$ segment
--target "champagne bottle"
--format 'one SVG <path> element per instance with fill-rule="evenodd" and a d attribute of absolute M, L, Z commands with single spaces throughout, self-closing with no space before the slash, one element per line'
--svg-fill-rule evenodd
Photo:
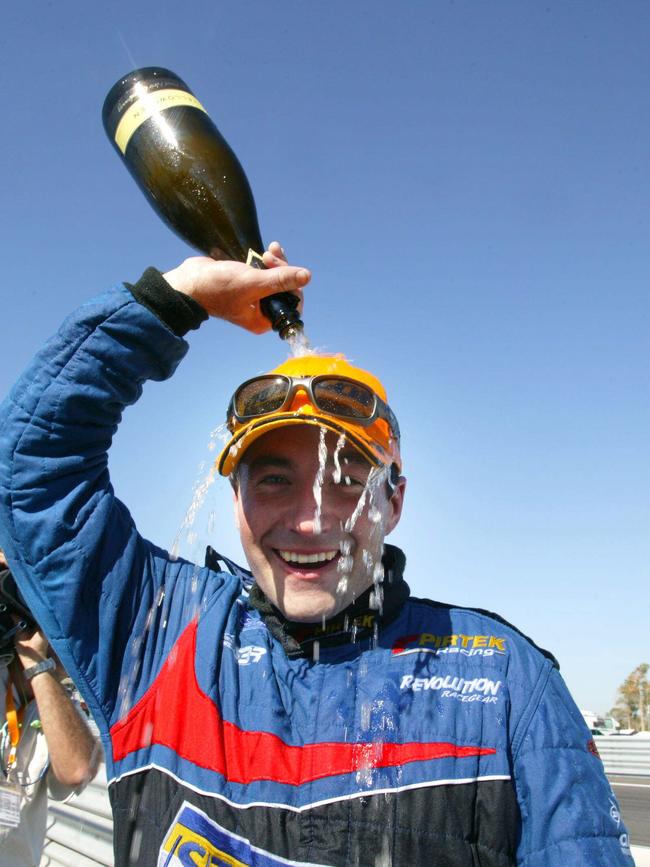
<path fill-rule="evenodd" d="M 136 69 L 119 80 L 110 90 L 104 102 L 102 116 L 107 135 L 155 211 L 177 234 L 195 248 L 214 258 L 239 260 L 258 268 L 264 268 L 261 255 L 264 249 L 260 234 L 254 198 L 244 171 L 235 154 L 187 85 L 174 72 L 158 67 Z M 298 297 L 290 293 L 281 293 L 261 300 L 261 310 L 284 340 L 302 332 L 303 324 L 298 315 Z"/>

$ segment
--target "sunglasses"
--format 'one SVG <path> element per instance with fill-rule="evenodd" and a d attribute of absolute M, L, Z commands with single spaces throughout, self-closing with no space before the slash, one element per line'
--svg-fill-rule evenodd
<path fill-rule="evenodd" d="M 290 406 L 298 388 L 302 388 L 308 393 L 311 404 L 325 414 L 350 421 L 361 426 L 370 426 L 378 417 L 387 422 L 395 439 L 399 441 L 400 433 L 397 419 L 388 405 L 369 388 L 355 380 L 343 376 L 322 375 L 311 377 L 294 377 L 278 374 L 270 374 L 253 378 L 240 385 L 231 399 L 228 410 L 228 429 L 234 434 L 235 420 L 243 424 L 255 418 L 276 412 Z"/>

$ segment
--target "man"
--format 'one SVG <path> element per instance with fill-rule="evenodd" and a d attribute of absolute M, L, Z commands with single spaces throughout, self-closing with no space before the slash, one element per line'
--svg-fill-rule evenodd
<path fill-rule="evenodd" d="M 14 627 L 7 629 L 0 638 L 0 709 L 4 723 L 1 746 L 2 766 L 0 773 L 0 866 L 5 867 L 36 867 L 40 862 L 46 829 L 48 792 L 53 800 L 62 801 L 81 791 L 96 772 L 98 764 L 98 745 L 61 681 L 62 672 L 48 652 L 48 643 L 41 630 L 30 626 L 15 633 L 12 641 L 3 639 Z M 8 579 L 6 559 L 0 549 L 0 577 Z M 2 621 L 8 625 L 12 622 L 5 616 Z"/>
<path fill-rule="evenodd" d="M 164 276 L 150 268 L 135 286 L 120 285 L 74 314 L 17 385 L 1 411 L 0 531 L 21 586 L 68 669 L 73 672 L 103 734 L 115 823 L 116 865 L 226 864 L 417 865 L 630 865 L 627 838 L 592 741 L 551 657 L 495 615 L 409 598 L 402 552 L 383 543 L 400 518 L 404 496 L 398 426 L 379 380 L 337 357 L 292 359 L 266 377 L 249 379 L 236 391 L 228 411 L 229 440 L 217 466 L 232 482 L 237 523 L 252 575 L 211 554 L 205 569 L 176 559 L 140 537 L 109 483 L 106 453 L 123 407 L 138 398 L 144 380 L 168 377 L 188 348 L 181 336 L 211 315 L 260 333 L 269 327 L 259 311 L 259 299 L 279 291 L 300 292 L 310 273 L 287 265 L 278 244 L 265 253 L 266 271 L 194 257 Z"/>

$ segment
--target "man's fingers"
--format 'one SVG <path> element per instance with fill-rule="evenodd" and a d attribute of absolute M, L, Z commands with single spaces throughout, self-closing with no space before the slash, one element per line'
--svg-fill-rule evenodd
<path fill-rule="evenodd" d="M 268 250 L 272 255 L 280 259 L 286 263 L 288 260 L 284 249 L 278 241 L 272 241 L 269 245 Z"/>
<path fill-rule="evenodd" d="M 268 249 L 263 254 L 263 260 L 267 268 L 271 268 L 288 264 L 286 255 L 284 250 L 279 243 L 274 241 L 270 244 Z"/>
<path fill-rule="evenodd" d="M 259 299 L 283 292 L 291 292 L 298 293 L 311 280 L 311 274 L 307 269 L 283 265 L 265 271 L 254 271 L 247 275 L 251 294 L 255 294 Z"/>

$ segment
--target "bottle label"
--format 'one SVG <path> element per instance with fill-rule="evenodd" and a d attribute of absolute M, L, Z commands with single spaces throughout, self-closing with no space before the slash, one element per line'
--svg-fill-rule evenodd
<path fill-rule="evenodd" d="M 207 114 L 206 110 L 196 98 L 189 92 L 177 89 L 161 89 L 161 90 L 145 93 L 130 106 L 118 123 L 115 133 L 115 142 L 120 151 L 124 154 L 131 138 L 135 131 L 147 120 L 167 108 L 186 106 L 196 108 Z"/>

